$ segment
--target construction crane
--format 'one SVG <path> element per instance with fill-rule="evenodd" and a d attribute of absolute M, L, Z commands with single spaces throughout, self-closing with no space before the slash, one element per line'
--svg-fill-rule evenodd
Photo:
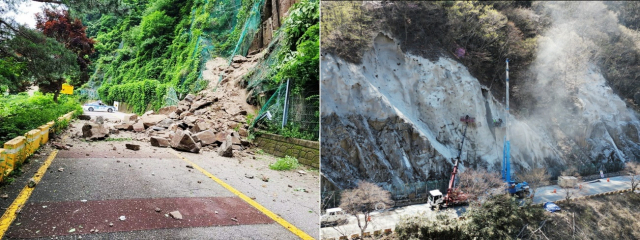
<path fill-rule="evenodd" d="M 455 184 L 455 178 L 458 172 L 458 168 L 466 134 L 469 123 L 474 123 L 476 118 L 472 118 L 467 115 L 465 117 L 461 117 L 459 121 L 465 122 L 465 128 L 463 134 L 462 142 L 459 148 L 459 153 L 455 160 L 453 169 L 451 175 L 446 195 L 442 198 L 442 194 L 438 189 L 429 191 L 429 202 L 432 208 L 438 207 L 443 208 L 450 207 L 448 206 L 462 205 L 467 203 L 468 196 L 459 189 L 458 188 L 454 188 Z"/>
<path fill-rule="evenodd" d="M 506 105 L 505 128 L 506 133 L 505 134 L 503 153 L 502 172 L 501 171 L 502 178 L 507 184 L 507 189 L 508 193 L 512 195 L 516 195 L 521 198 L 529 194 L 529 186 L 527 182 L 518 183 L 513 179 L 511 178 L 510 157 L 509 125 L 509 60 L 507 57 L 506 62 Z"/>

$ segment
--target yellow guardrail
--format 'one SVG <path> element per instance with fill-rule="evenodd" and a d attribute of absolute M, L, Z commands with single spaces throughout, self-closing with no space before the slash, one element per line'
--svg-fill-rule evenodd
<path fill-rule="evenodd" d="M 48 142 L 50 133 L 53 129 L 54 121 L 52 121 L 28 132 L 23 137 L 22 135 L 4 143 L 4 148 L 0 148 L 0 182 L 13 171 L 16 166 L 23 163 L 25 159 L 31 155 L 41 146 Z M 71 120 L 74 110 L 58 118 L 58 120 Z"/>

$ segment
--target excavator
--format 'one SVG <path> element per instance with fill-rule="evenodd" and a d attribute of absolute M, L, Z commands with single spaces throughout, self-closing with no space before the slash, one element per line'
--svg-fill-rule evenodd
<path fill-rule="evenodd" d="M 467 115 L 459 120 L 465 123 L 465 127 L 463 135 L 462 142 L 459 149 L 459 153 L 455 160 L 454 166 L 451 175 L 446 195 L 444 197 L 438 189 L 429 191 L 429 197 L 428 202 L 432 209 L 439 208 L 445 208 L 458 205 L 463 205 L 468 203 L 468 195 L 463 192 L 458 188 L 454 188 L 455 184 L 455 178 L 458 172 L 458 168 L 466 134 L 469 123 L 474 123 L 476 118 L 472 118 Z"/>

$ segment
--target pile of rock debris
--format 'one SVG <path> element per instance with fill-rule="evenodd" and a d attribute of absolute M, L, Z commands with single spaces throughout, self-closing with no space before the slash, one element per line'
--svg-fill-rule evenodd
<path fill-rule="evenodd" d="M 251 144 L 244 138 L 248 137 L 246 118 L 247 111 L 240 106 L 230 106 L 218 102 L 218 98 L 210 95 L 196 95 L 189 94 L 175 106 L 163 107 L 156 112 L 150 111 L 139 117 L 135 114 L 127 115 L 124 120 L 116 123 L 110 123 L 99 117 L 83 124 L 81 137 L 90 140 L 99 140 L 107 138 L 111 134 L 117 134 L 121 131 L 131 131 L 145 134 L 149 139 L 151 145 L 157 147 L 170 147 L 177 150 L 198 153 L 202 149 L 211 150 L 217 146 L 219 156 L 233 157 L 233 150 L 242 150 Z M 89 116 L 82 115 L 79 119 L 90 120 Z"/>

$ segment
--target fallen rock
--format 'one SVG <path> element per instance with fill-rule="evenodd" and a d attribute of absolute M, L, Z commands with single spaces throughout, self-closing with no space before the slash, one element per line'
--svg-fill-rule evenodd
<path fill-rule="evenodd" d="M 247 61 L 247 58 L 243 56 L 239 55 L 237 55 L 233 57 L 232 60 L 233 63 L 242 63 Z"/>
<path fill-rule="evenodd" d="M 63 172 L 64 170 L 64 168 L 60 168 L 59 167 L 58 172 Z"/>
<path fill-rule="evenodd" d="M 150 140 L 151 145 L 157 147 L 161 147 L 165 148 L 170 146 L 170 142 L 168 139 L 160 137 L 154 136 L 155 137 L 151 137 Z"/>
<path fill-rule="evenodd" d="M 140 145 L 130 144 L 125 144 L 125 147 L 128 149 L 136 151 L 140 150 Z"/>
<path fill-rule="evenodd" d="M 192 94 L 188 94 L 183 100 L 188 102 L 192 102 L 195 98 L 196 96 Z"/>
<path fill-rule="evenodd" d="M 249 179 L 253 179 L 255 177 L 253 175 L 249 174 L 245 174 L 245 177 Z"/>
<path fill-rule="evenodd" d="M 98 116 L 95 121 L 96 123 L 100 124 L 104 124 L 104 118 L 102 116 Z"/>
<path fill-rule="evenodd" d="M 138 119 L 138 115 L 134 114 L 128 114 L 126 115 L 125 115 L 124 119 L 124 123 L 129 123 L 134 122 Z"/>
<path fill-rule="evenodd" d="M 226 132 L 218 132 L 217 134 L 216 132 L 215 141 L 218 143 L 222 143 L 226 140 L 226 136 L 229 134 Z"/>
<path fill-rule="evenodd" d="M 54 142 L 53 147 L 60 150 L 70 150 L 68 149 L 70 148 L 65 145 L 60 144 L 56 143 L 55 144 Z"/>
<path fill-rule="evenodd" d="M 182 218 L 182 216 L 180 212 L 178 211 L 172 211 L 174 212 L 170 212 L 169 215 L 173 218 L 179 220 L 183 219 Z"/>
<path fill-rule="evenodd" d="M 161 108 L 158 110 L 158 114 L 165 115 L 169 115 L 171 113 L 175 112 L 177 108 L 177 106 L 169 106 Z"/>
<path fill-rule="evenodd" d="M 85 115 L 82 115 L 78 116 L 78 119 L 83 120 L 90 120 L 91 118 L 91 116 Z"/>
<path fill-rule="evenodd" d="M 155 212 L 159 212 L 162 210 L 160 208 L 156 207 L 155 210 Z"/>
<path fill-rule="evenodd" d="M 109 136 L 109 130 L 107 129 L 102 125 L 91 123 L 85 123 L 85 124 L 82 128 L 83 137 L 86 139 L 93 140 L 103 139 Z"/>
<path fill-rule="evenodd" d="M 192 112 L 184 111 L 186 112 L 182 112 L 179 117 L 179 119 L 183 119 L 189 116 L 192 116 L 193 114 Z"/>
<path fill-rule="evenodd" d="M 121 123 L 123 124 L 116 125 L 113 127 L 119 130 L 126 130 L 128 131 L 133 130 L 133 126 L 131 124 L 127 123 Z"/>
<path fill-rule="evenodd" d="M 174 124 L 175 121 L 170 118 L 166 118 L 162 120 L 156 124 L 157 127 L 168 128 L 173 124 Z"/>
<path fill-rule="evenodd" d="M 31 188 L 32 188 L 36 186 L 36 183 L 34 179 L 32 178 L 31 177 L 28 181 L 28 185 L 27 186 Z"/>
<path fill-rule="evenodd" d="M 144 132 L 145 128 L 144 124 L 140 121 L 141 122 L 138 122 L 134 124 L 133 123 L 133 127 L 132 125 L 134 131 L 137 132 Z"/>
<path fill-rule="evenodd" d="M 229 134 L 232 138 L 232 144 L 241 145 L 241 142 L 239 133 L 238 133 L 234 131 Z"/>
<path fill-rule="evenodd" d="M 216 136 L 212 131 L 208 130 L 204 131 L 195 134 L 195 136 L 203 146 L 207 146 L 212 144 L 216 142 Z"/>
<path fill-rule="evenodd" d="M 193 128 L 196 133 L 204 131 L 208 129 L 208 124 L 206 122 L 202 121 L 199 121 L 194 124 L 194 128 Z"/>
<path fill-rule="evenodd" d="M 195 112 L 195 111 L 206 107 L 212 105 L 216 100 L 217 102 L 217 98 L 216 98 L 212 100 L 206 99 L 201 100 L 193 103 L 192 104 L 189 110 L 191 112 Z"/>
<path fill-rule="evenodd" d="M 154 126 L 166 118 L 168 117 L 165 115 L 147 115 L 142 117 L 141 116 L 141 121 L 144 125 L 147 128 L 153 126 Z"/>
<path fill-rule="evenodd" d="M 185 132 L 178 133 L 172 138 L 171 143 L 171 147 L 177 150 L 193 152 L 194 153 L 198 153 L 200 150 L 200 148 L 193 139 L 188 131 L 183 131 Z"/>
<path fill-rule="evenodd" d="M 241 127 L 238 131 L 239 135 L 242 137 L 247 137 L 248 135 L 248 133 L 246 129 L 242 128 Z"/>
<path fill-rule="evenodd" d="M 219 148 L 218 150 L 218 154 L 219 156 L 228 157 L 233 157 L 233 150 L 232 145 L 233 147 L 232 139 L 231 135 L 227 135 L 226 139 Z"/>

